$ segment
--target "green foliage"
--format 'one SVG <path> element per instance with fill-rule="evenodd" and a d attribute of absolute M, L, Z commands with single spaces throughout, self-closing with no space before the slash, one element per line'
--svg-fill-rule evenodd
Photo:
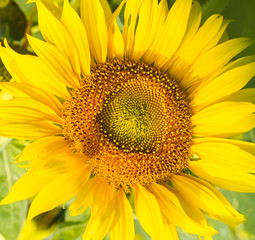
<path fill-rule="evenodd" d="M 86 226 L 86 223 L 72 222 L 67 222 L 69 223 L 64 223 L 60 224 L 53 234 L 43 239 L 46 240 L 82 240 L 82 235 Z"/>
<path fill-rule="evenodd" d="M 11 79 L 11 75 L 9 74 L 1 60 L 0 58 L 0 82 L 7 82 Z"/>
<path fill-rule="evenodd" d="M 230 0 L 209 0 L 205 2 L 204 1 L 204 5 L 201 0 L 200 2 L 203 4 L 202 23 L 203 21 L 204 23 L 206 19 L 208 19 L 211 15 L 215 14 L 222 13 L 222 12 L 226 7 L 229 4 Z"/>
<path fill-rule="evenodd" d="M 19 40 L 23 38 L 24 36 L 27 24 L 26 18 L 24 14 L 16 3 L 12 1 L 10 1 L 5 7 L 1 8 L 0 9 L 0 38 L 4 38 L 5 37 L 9 39 L 10 40 Z"/>
<path fill-rule="evenodd" d="M 14 183 L 24 172 L 24 170 L 20 169 L 14 164 L 11 162 L 15 160 L 11 156 L 16 156 L 21 153 L 23 146 L 17 142 L 4 138 L 0 138 L 0 199 L 6 196 L 9 191 Z M 27 201 L 21 201 L 8 205 L 0 206 L 0 233 L 8 240 L 16 240 L 22 227 L 26 217 L 27 211 Z"/>

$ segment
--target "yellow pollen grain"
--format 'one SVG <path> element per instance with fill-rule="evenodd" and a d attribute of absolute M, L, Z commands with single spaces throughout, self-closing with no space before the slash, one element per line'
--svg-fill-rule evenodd
<path fill-rule="evenodd" d="M 122 60 L 113 59 L 98 65 L 91 70 L 91 76 L 85 76 L 80 88 L 71 90 L 72 97 L 63 103 L 62 117 L 64 121 L 63 128 L 63 135 L 79 153 L 83 153 L 91 167 L 94 175 L 115 184 L 117 188 L 122 188 L 126 191 L 135 184 L 147 185 L 152 182 L 168 181 L 171 175 L 182 171 L 187 168 L 190 157 L 190 149 L 192 136 L 191 113 L 186 97 L 179 85 L 166 74 L 155 68 L 140 62 L 134 62 L 126 59 Z"/>

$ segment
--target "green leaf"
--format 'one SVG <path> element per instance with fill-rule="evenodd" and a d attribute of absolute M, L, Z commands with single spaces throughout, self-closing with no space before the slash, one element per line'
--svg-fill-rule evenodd
<path fill-rule="evenodd" d="M 0 138 L 0 199 L 6 196 L 9 191 L 16 180 L 23 174 L 24 170 L 17 171 L 17 166 L 11 163 L 14 159 L 9 156 L 16 156 L 21 153 L 21 149 L 16 146 L 12 144 L 12 140 L 4 138 Z M 26 217 L 27 211 L 27 201 L 21 201 L 8 205 L 0 206 L 0 232 L 6 239 L 11 240 L 16 240 L 19 234 Z"/>
<path fill-rule="evenodd" d="M 60 224 L 53 234 L 43 239 L 44 240 L 82 240 L 82 234 L 84 233 L 86 225 L 85 223 L 65 222 L 67 223 Z"/>
<path fill-rule="evenodd" d="M 254 29 L 255 23 L 255 19 L 254 15 L 255 9 L 255 0 L 241 0 L 243 1 L 237 0 L 209 0 L 202 5 L 203 12 L 203 21 L 207 19 L 210 15 L 215 14 L 222 14 L 224 17 L 224 19 L 230 19 L 234 20 L 230 24 L 227 29 L 228 34 L 230 39 L 240 37 L 247 37 L 255 39 L 255 33 Z M 254 44 L 248 48 L 238 55 L 238 57 L 246 56 L 251 55 L 255 55 L 255 44 Z M 255 77 L 245 86 L 250 88 L 255 86 Z"/>
<path fill-rule="evenodd" d="M 231 230 L 231 229 L 228 225 L 214 219 L 209 218 L 208 221 L 208 225 L 214 227 L 218 232 L 219 233 L 213 236 L 213 240 L 220 240 L 225 239 L 236 240 L 238 239 L 233 238 L 233 235 L 235 235 Z"/>
<path fill-rule="evenodd" d="M 229 4 L 230 0 L 209 0 L 203 4 L 202 7 L 202 22 L 203 22 L 207 19 L 212 15 L 214 14 L 218 14 L 222 13 L 222 12 L 226 7 Z"/>
<path fill-rule="evenodd" d="M 4 38 L 5 37 L 9 39 L 10 40 L 19 40 L 23 38 L 24 36 L 27 24 L 26 18 L 25 16 L 16 3 L 12 1 L 10 1 L 8 5 L 4 8 L 0 8 L 0 38 Z"/>
<path fill-rule="evenodd" d="M 11 75 L 9 74 L 1 60 L 0 58 L 0 82 L 7 82 L 11 79 Z"/>

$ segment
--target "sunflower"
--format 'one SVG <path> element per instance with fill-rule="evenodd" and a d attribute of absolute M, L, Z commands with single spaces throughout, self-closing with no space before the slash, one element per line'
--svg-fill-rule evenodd
<path fill-rule="evenodd" d="M 75 197 L 69 209 L 72 215 L 78 215 L 91 206 L 91 216 L 82 239 L 102 239 L 109 232 L 111 239 L 135 239 L 133 212 L 130 202 L 134 202 L 135 213 L 144 230 L 154 239 L 178 239 L 176 226 L 209 240 L 217 231 L 208 225 L 204 213 L 215 219 L 234 226 L 243 222 L 245 217 L 236 211 L 214 185 L 231 191 L 255 192 L 255 144 L 229 138 L 255 128 L 255 89 L 242 89 L 255 74 L 255 57 L 251 56 L 233 60 L 235 56 L 254 42 L 250 39 L 240 38 L 224 41 L 224 33 L 230 21 L 219 15 L 213 15 L 201 25 L 201 8 L 198 2 L 190 0 L 177 0 L 169 10 L 166 0 L 124 0 L 113 13 L 105 0 L 81 0 L 81 19 L 65 0 L 63 8 L 48 0 L 36 0 L 39 26 L 45 41 L 27 36 L 36 56 L 22 55 L 14 52 L 5 40 L 0 50 L 0 57 L 15 81 L 1 84 L 1 89 L 8 91 L 13 97 L 9 101 L 0 101 L 0 134 L 6 137 L 32 141 L 24 150 L 18 161 L 25 161 L 28 170 L 24 176 L 16 182 L 1 204 L 7 204 L 34 196 L 28 215 L 28 220 Z M 120 13 L 124 11 L 124 25 L 117 24 Z"/>

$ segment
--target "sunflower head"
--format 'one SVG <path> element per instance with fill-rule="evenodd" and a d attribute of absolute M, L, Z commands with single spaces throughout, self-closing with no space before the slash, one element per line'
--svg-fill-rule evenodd
<path fill-rule="evenodd" d="M 183 171 L 188 165 L 192 135 L 191 114 L 186 95 L 176 81 L 160 70 L 138 61 L 112 59 L 91 69 L 91 77 L 84 77 L 81 88 L 72 90 L 72 96 L 63 104 L 63 135 L 77 151 L 86 155 L 95 175 L 115 184 L 117 188 L 122 187 L 127 190 L 137 184 L 147 185 L 152 182 L 158 182 L 167 181 L 172 174 Z"/>
<path fill-rule="evenodd" d="M 253 42 L 248 38 L 238 38 L 223 42 L 223 35 L 229 22 L 219 15 L 213 15 L 201 25 L 202 10 L 198 2 L 190 0 L 176 0 L 169 11 L 167 0 L 124 0 L 113 13 L 105 0 L 81 0 L 81 18 L 72 8 L 68 0 L 64 0 L 63 8 L 48 0 L 36 0 L 40 28 L 45 41 L 28 36 L 28 40 L 36 55 L 32 56 L 22 55 L 13 51 L 6 41 L 0 48 L 0 57 L 15 81 L 7 83 L 1 83 L 0 87 L 13 95 L 12 99 L 0 102 L 0 134 L 7 137 L 34 141 L 24 149 L 19 161 L 28 160 L 27 172 L 13 187 L 1 204 L 6 204 L 35 196 L 28 215 L 28 220 L 75 197 L 69 209 L 73 215 L 80 214 L 91 205 L 91 216 L 83 236 L 84 240 L 101 239 L 109 232 L 112 240 L 134 240 L 133 210 L 129 202 L 130 192 L 134 193 L 135 213 L 144 230 L 154 239 L 178 239 L 177 226 L 192 234 L 208 238 L 217 232 L 208 225 L 203 213 L 231 225 L 236 225 L 244 221 L 244 217 L 236 211 L 214 185 L 230 190 L 245 192 L 255 192 L 254 144 L 228 139 L 255 127 L 255 89 L 242 89 L 255 74 L 255 57 L 233 58 Z M 124 8 L 124 27 L 120 31 L 116 19 Z"/>

